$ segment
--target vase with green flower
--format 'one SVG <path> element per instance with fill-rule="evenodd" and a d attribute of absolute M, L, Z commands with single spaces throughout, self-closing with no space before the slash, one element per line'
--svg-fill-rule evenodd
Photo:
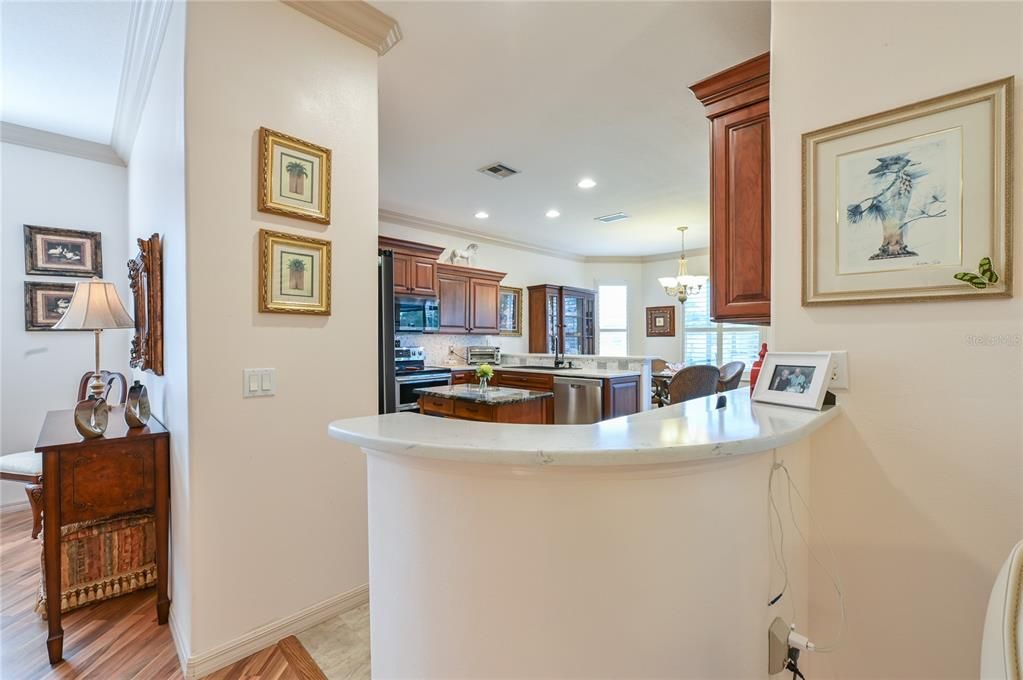
<path fill-rule="evenodd" d="M 494 377 L 494 369 L 488 364 L 485 363 L 480 365 L 476 369 L 475 374 L 479 382 L 479 392 L 486 392 L 488 388 L 490 380 Z"/>

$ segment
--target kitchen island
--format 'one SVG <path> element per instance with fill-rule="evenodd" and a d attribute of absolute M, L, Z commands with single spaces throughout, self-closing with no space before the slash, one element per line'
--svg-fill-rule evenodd
<path fill-rule="evenodd" d="M 482 392 L 477 385 L 459 384 L 455 385 L 421 388 L 414 391 L 420 395 L 420 412 L 425 415 L 466 420 L 499 423 L 536 424 L 548 424 L 548 404 L 553 398 L 553 392 L 500 387 L 490 387 Z"/>
<path fill-rule="evenodd" d="M 810 434 L 836 417 L 838 406 L 819 412 L 754 403 L 745 389 L 727 393 L 588 425 L 510 425 L 432 418 L 406 413 L 334 421 L 329 435 L 362 448 L 367 456 L 372 652 L 376 677 L 614 677 L 753 678 L 767 675 L 767 628 L 773 616 L 795 605 L 805 621 L 805 603 L 767 606 L 781 581 L 771 581 L 767 483 L 773 463 L 784 461 L 798 480 L 806 473 Z M 807 559 L 790 540 L 785 549 L 793 565 Z"/>

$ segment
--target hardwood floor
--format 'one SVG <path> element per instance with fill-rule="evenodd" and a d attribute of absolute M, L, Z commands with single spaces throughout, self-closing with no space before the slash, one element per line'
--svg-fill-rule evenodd
<path fill-rule="evenodd" d="M 0 678 L 11 680 L 94 678 L 98 680 L 182 680 L 182 675 L 169 627 L 156 624 L 155 589 L 151 588 L 72 611 L 64 616 L 64 662 L 52 667 L 48 663 L 45 641 L 47 634 L 46 623 L 33 611 L 39 582 L 41 541 L 30 538 L 31 515 L 28 509 L 0 512 Z M 265 680 L 321 680 L 325 677 L 297 638 L 290 637 L 209 676 L 207 680 L 240 680 L 246 678 Z"/>

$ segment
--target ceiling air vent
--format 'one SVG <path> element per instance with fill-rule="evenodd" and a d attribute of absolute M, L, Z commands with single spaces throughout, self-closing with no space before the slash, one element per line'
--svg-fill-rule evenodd
<path fill-rule="evenodd" d="M 503 179 L 519 173 L 519 171 L 501 163 L 492 163 L 478 169 L 479 172 L 497 179 Z"/>
<path fill-rule="evenodd" d="M 610 223 L 619 221 L 629 219 L 629 215 L 623 212 L 614 213 L 594 218 L 595 220 L 600 221 L 604 223 Z"/>

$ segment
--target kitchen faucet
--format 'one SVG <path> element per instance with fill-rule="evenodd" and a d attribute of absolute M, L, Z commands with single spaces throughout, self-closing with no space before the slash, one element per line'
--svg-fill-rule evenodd
<path fill-rule="evenodd" d="M 564 351 L 561 352 L 561 359 L 558 355 L 561 344 L 558 337 L 553 337 L 554 351 L 554 368 L 560 368 L 565 365 L 564 356 Z"/>

